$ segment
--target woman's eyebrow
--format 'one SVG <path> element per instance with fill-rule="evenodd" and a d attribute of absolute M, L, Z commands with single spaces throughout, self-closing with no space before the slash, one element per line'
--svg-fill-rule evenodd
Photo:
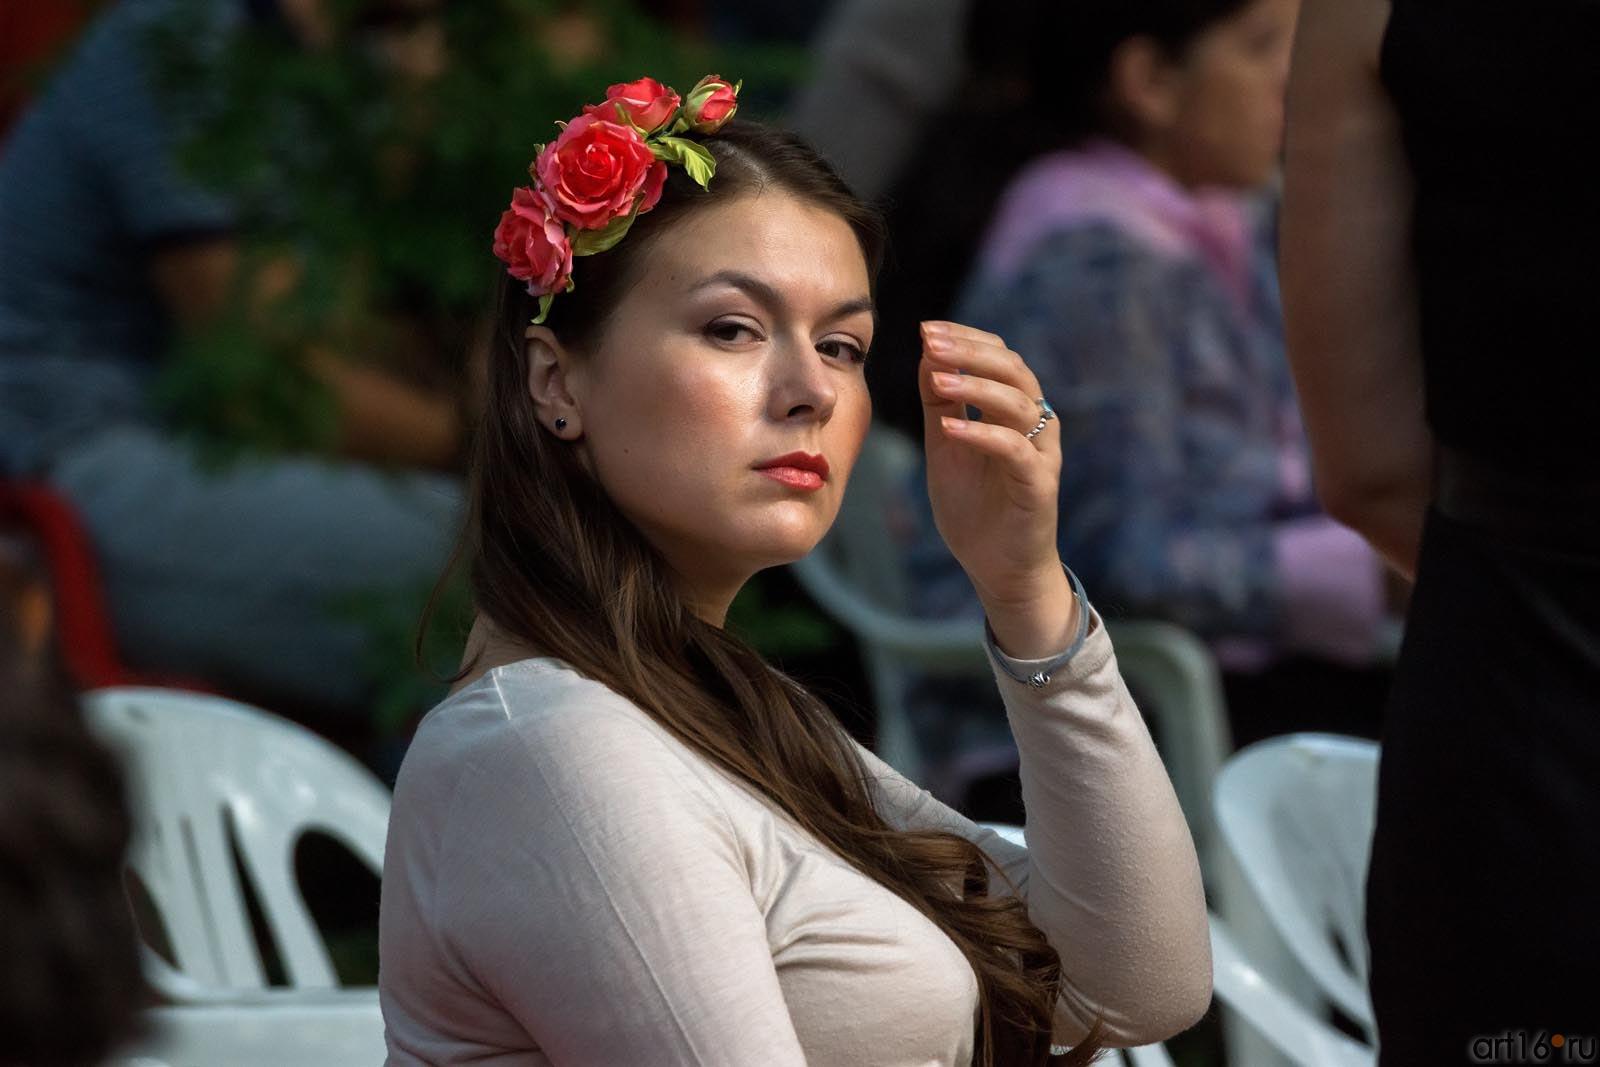
<path fill-rule="evenodd" d="M 705 277 L 691 286 L 689 291 L 691 295 L 707 288 L 723 285 L 741 290 L 774 313 L 784 313 L 788 311 L 788 303 L 778 289 L 766 282 L 749 274 L 733 270 L 724 270 Z M 871 313 L 876 322 L 876 309 L 871 297 L 863 296 L 840 303 L 825 316 L 825 321 L 832 321 L 862 312 Z"/>

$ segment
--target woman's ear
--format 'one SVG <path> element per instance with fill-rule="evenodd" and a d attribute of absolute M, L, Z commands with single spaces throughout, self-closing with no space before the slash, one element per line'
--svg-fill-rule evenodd
<path fill-rule="evenodd" d="M 538 419 L 547 429 L 561 439 L 572 441 L 582 437 L 582 421 L 578 395 L 576 365 L 570 353 L 549 328 L 541 325 L 530 325 L 524 334 L 528 364 L 528 391 Z"/>
<path fill-rule="evenodd" d="M 1181 67 L 1154 38 L 1140 35 L 1126 39 L 1113 50 L 1108 68 L 1106 85 L 1113 110 L 1134 127 L 1129 132 L 1139 141 L 1160 136 L 1177 122 L 1181 108 Z"/>

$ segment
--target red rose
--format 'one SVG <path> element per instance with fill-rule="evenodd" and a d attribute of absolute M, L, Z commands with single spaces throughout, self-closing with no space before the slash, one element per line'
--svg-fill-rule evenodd
<path fill-rule="evenodd" d="M 601 229 L 616 218 L 632 211 L 637 198 L 640 212 L 648 211 L 659 199 L 666 176 L 666 164 L 656 159 L 640 134 L 632 127 L 584 113 L 570 122 L 555 141 L 543 148 L 533 169 L 557 217 L 581 229 Z"/>
<path fill-rule="evenodd" d="M 493 253 L 506 263 L 511 276 L 527 283 L 530 295 L 542 296 L 565 288 L 572 270 L 573 253 L 564 228 L 552 212 L 550 204 L 530 187 L 520 187 L 514 190 L 510 208 L 504 212 L 494 234 Z"/>
<path fill-rule="evenodd" d="M 705 134 L 715 133 L 736 112 L 738 87 L 729 84 L 716 75 L 707 75 L 698 82 L 690 92 L 684 105 L 684 116 L 694 131 Z"/>
<path fill-rule="evenodd" d="M 652 133 L 667 123 L 677 111 L 681 101 L 677 93 L 650 77 L 644 77 L 632 82 L 612 85 L 607 90 L 605 103 L 585 106 L 584 113 L 615 122 L 618 118 L 616 107 L 621 106 L 633 123 L 646 133 Z"/>

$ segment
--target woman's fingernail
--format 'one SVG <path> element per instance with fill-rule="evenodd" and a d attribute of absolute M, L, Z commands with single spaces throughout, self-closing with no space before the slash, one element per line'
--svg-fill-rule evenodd
<path fill-rule="evenodd" d="M 931 376 L 935 385 L 943 391 L 954 391 L 959 389 L 961 384 L 961 376 L 953 373 L 938 371 L 933 371 Z"/>
<path fill-rule="evenodd" d="M 937 335 L 942 336 L 948 334 L 948 327 L 943 321 L 928 320 L 921 324 L 925 332 L 931 335 Z"/>
<path fill-rule="evenodd" d="M 941 416 L 941 422 L 943 427 L 946 431 L 953 432 L 958 434 L 966 432 L 968 425 L 966 420 L 948 416 Z"/>
<path fill-rule="evenodd" d="M 953 350 L 953 342 L 946 336 L 939 334 L 930 334 L 926 340 L 926 347 L 931 351 L 938 353 L 947 353 Z"/>

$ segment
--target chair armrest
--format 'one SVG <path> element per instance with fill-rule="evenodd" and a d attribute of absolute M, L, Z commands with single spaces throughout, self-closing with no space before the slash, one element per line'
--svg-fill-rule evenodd
<path fill-rule="evenodd" d="M 986 665 L 982 624 L 978 619 L 932 620 L 912 619 L 882 609 L 842 580 L 834 569 L 812 556 L 791 564 L 791 569 L 802 588 L 826 611 L 860 640 L 932 669 L 958 670 L 968 674 L 973 665 Z"/>
<path fill-rule="evenodd" d="M 1213 914 L 1210 919 L 1215 995 L 1279 1051 L 1300 1067 L 1373 1067 L 1377 1058 L 1374 1050 L 1347 1037 L 1307 1012 L 1302 1006 L 1275 986 L 1242 956 L 1224 922 Z"/>

